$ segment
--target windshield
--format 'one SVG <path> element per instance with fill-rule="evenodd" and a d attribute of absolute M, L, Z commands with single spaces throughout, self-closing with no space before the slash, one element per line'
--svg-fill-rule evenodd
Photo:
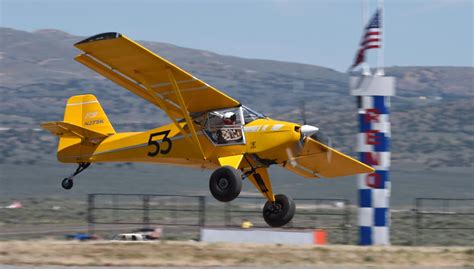
<path fill-rule="evenodd" d="M 242 106 L 244 121 L 246 122 L 243 124 L 247 124 L 257 119 L 267 118 L 266 117 L 265 115 L 255 111 L 245 106 Z"/>

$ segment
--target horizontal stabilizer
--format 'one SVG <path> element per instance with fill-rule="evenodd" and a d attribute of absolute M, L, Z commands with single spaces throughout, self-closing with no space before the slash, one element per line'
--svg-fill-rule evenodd
<path fill-rule="evenodd" d="M 72 137 L 76 137 L 80 138 L 84 140 L 88 140 L 91 142 L 99 142 L 108 136 L 107 135 L 100 133 L 72 124 L 65 122 L 48 122 L 41 124 L 41 127 L 51 132 L 52 134 L 62 138 Z"/>

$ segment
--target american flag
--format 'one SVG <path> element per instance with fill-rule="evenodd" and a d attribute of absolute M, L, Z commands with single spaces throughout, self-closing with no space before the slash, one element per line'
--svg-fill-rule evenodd
<path fill-rule="evenodd" d="M 353 64 L 351 68 L 353 68 L 365 61 L 365 51 L 369 49 L 381 48 L 381 9 L 377 9 L 369 22 L 365 28 L 365 31 L 362 37 L 360 44 L 359 49 L 357 53 Z"/>

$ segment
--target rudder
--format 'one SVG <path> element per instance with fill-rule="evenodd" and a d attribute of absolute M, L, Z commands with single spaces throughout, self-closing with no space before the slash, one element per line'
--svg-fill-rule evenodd
<path fill-rule="evenodd" d="M 95 149 L 97 144 L 107 137 L 116 133 L 113 127 L 96 97 L 91 94 L 79 95 L 70 97 L 67 102 L 64 114 L 64 122 L 52 122 L 42 124 L 42 127 L 48 130 L 54 135 L 60 136 L 57 152 L 58 160 L 62 162 L 87 162 L 90 155 Z"/>
<path fill-rule="evenodd" d="M 91 94 L 84 95 L 79 95 L 70 97 L 67 102 L 65 111 L 64 116 L 64 122 L 70 123 L 105 135 L 111 135 L 116 133 L 113 127 L 101 106 L 99 102 L 95 96 Z"/>

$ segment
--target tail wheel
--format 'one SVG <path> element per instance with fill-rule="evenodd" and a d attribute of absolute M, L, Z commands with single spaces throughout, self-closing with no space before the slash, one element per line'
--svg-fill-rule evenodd
<path fill-rule="evenodd" d="M 214 171 L 210 178 L 209 185 L 210 191 L 214 198 L 222 202 L 228 202 L 234 200 L 240 194 L 242 186 L 242 181 L 240 172 L 234 168 L 229 166 L 223 166 Z"/>
<path fill-rule="evenodd" d="M 64 178 L 61 183 L 62 187 L 67 190 L 71 189 L 73 186 L 73 179 L 69 177 L 68 178 Z"/>
<path fill-rule="evenodd" d="M 263 211 L 263 218 L 267 224 L 273 227 L 280 227 L 290 222 L 294 215 L 295 211 L 295 204 L 293 200 L 289 197 L 283 194 L 275 195 L 275 202 L 267 201 L 264 206 Z"/>

